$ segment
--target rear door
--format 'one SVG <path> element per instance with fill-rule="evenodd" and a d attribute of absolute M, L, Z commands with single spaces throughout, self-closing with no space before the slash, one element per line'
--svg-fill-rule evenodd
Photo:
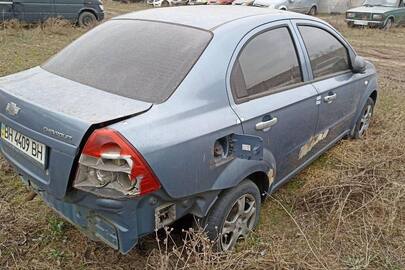
<path fill-rule="evenodd" d="M 300 12 L 301 13 L 305 12 L 305 4 L 306 0 L 293 0 L 291 3 L 290 1 L 289 10 L 296 12 Z"/>
<path fill-rule="evenodd" d="M 14 0 L 14 9 L 16 17 L 21 20 L 29 22 L 44 21 L 50 17 L 54 16 L 53 4 L 53 0 Z"/>
<path fill-rule="evenodd" d="M 303 54 L 296 42 L 296 37 L 291 30 L 289 21 L 284 21 L 259 27 L 247 35 L 240 44 L 233 61 L 233 66 L 230 78 L 230 87 L 232 91 L 233 99 L 231 103 L 234 110 L 240 118 L 245 134 L 258 136 L 263 139 L 264 156 L 265 160 L 276 160 L 276 180 L 280 183 L 296 170 L 301 165 L 305 162 L 305 158 L 300 158 L 300 149 L 314 134 L 318 113 L 316 102 L 317 93 L 312 85 L 303 83 L 307 79 L 306 68 L 300 64 L 304 62 Z"/>
<path fill-rule="evenodd" d="M 78 16 L 79 12 L 83 7 L 84 5 L 84 1 L 82 0 L 52 0 L 54 1 L 55 9 L 55 13 L 57 17 L 61 17 L 65 19 L 71 20 L 75 20 Z"/>
<path fill-rule="evenodd" d="M 332 29 L 322 24 L 318 23 L 297 22 L 297 29 L 301 36 L 306 49 L 310 64 L 308 68 L 311 71 L 312 83 L 319 93 L 319 120 L 317 126 L 315 140 L 308 150 L 313 150 L 315 153 L 321 150 L 346 134 L 350 129 L 363 91 L 365 82 L 362 74 L 354 74 L 351 69 L 351 64 L 348 44 Z"/>

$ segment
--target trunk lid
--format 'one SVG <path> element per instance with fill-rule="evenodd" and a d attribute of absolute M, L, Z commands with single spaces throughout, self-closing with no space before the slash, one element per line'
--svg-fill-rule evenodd
<path fill-rule="evenodd" d="M 83 142 L 95 127 L 104 125 L 145 112 L 151 108 L 152 104 L 116 95 L 69 80 L 36 67 L 16 74 L 0 78 L 0 121 L 2 125 L 9 127 L 17 132 L 46 146 L 46 154 L 45 165 L 40 164 L 8 142 L 1 140 L 1 150 L 4 155 L 17 169 L 19 173 L 34 186 L 40 190 L 45 190 L 59 198 L 65 195 L 70 179 L 75 170 L 76 160 Z"/>

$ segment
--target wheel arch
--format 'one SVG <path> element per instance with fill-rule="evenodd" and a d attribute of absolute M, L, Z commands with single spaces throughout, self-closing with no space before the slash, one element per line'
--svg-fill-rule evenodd
<path fill-rule="evenodd" d="M 361 102 L 359 105 L 356 113 L 352 123 L 352 128 L 350 132 L 350 136 L 353 136 L 356 122 L 361 113 L 362 109 L 365 105 L 368 99 L 368 98 L 372 98 L 374 102 L 374 104 L 376 104 L 378 96 L 377 83 L 376 79 L 370 81 L 368 90 L 366 91 L 361 100 Z"/>
<path fill-rule="evenodd" d="M 166 4 L 167 2 L 169 6 L 173 6 L 172 1 L 168 0 L 162 0 L 160 6 L 164 5 L 162 4 L 166 2 Z"/>
<path fill-rule="evenodd" d="M 377 99 L 378 95 L 377 90 L 375 90 L 370 94 L 369 98 L 370 96 L 373 100 L 375 104 L 377 101 Z"/>
<path fill-rule="evenodd" d="M 98 16 L 96 11 L 95 10 L 91 8 L 86 7 L 82 9 L 81 9 L 78 14 L 76 21 L 79 22 L 79 18 L 82 13 L 85 12 L 89 12 L 93 14 L 96 18 L 98 20 L 99 20 L 99 16 Z"/>
<path fill-rule="evenodd" d="M 245 178 L 250 180 L 254 183 L 255 183 L 259 190 L 261 195 L 262 201 L 266 198 L 268 192 L 272 181 L 274 177 L 273 176 L 274 172 L 270 168 L 271 172 L 266 173 L 262 171 L 258 171 L 251 174 Z"/>

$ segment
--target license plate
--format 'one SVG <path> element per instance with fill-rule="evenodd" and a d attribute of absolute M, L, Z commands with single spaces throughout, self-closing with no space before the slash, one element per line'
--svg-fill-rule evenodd
<path fill-rule="evenodd" d="M 17 131 L 12 128 L 2 124 L 1 127 L 1 136 L 2 140 L 10 144 L 15 148 L 19 150 L 25 155 L 33 159 L 43 165 L 45 165 L 46 151 L 46 146 L 43 144 Z"/>
<path fill-rule="evenodd" d="M 360 25 L 367 26 L 368 24 L 368 22 L 367 21 L 355 20 L 354 23 L 356 25 Z"/>

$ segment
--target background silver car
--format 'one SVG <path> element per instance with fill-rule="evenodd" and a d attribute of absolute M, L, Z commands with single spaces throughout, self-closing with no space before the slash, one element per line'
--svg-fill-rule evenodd
<path fill-rule="evenodd" d="M 253 6 L 262 7 L 268 7 L 283 10 L 288 10 L 296 12 L 308 14 L 312 15 L 316 15 L 319 7 L 319 0 L 255 0 L 253 4 Z"/>

